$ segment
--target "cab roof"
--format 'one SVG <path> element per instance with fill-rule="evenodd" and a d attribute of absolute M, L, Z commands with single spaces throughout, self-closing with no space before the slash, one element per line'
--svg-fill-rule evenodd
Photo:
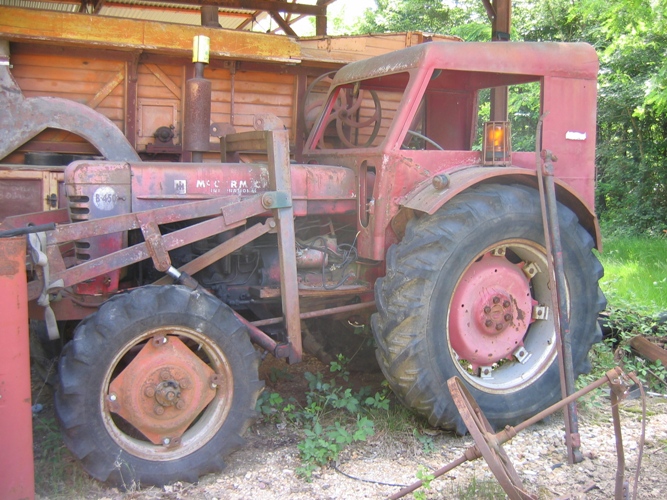
<path fill-rule="evenodd" d="M 337 85 L 427 67 L 457 71 L 506 74 L 548 76 L 589 80 L 596 80 L 599 66 L 597 54 L 591 45 L 584 43 L 527 42 L 429 42 L 346 65 L 336 73 L 333 84 Z"/>

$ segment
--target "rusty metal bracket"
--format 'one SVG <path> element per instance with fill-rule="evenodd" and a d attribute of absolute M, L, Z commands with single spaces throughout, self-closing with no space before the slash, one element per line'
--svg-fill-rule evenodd
<path fill-rule="evenodd" d="M 276 209 L 287 208 L 292 207 L 292 201 L 291 197 L 287 192 L 281 191 L 275 191 L 271 192 L 267 192 L 263 193 L 262 198 L 262 202 L 263 206 L 267 209 Z"/>
<path fill-rule="evenodd" d="M 149 213 L 137 213 L 137 220 L 140 225 L 145 241 L 147 250 L 153 261 L 154 267 L 161 272 L 166 272 L 171 266 L 171 262 L 170 257 L 165 247 L 158 225 Z"/>
<path fill-rule="evenodd" d="M 449 379 L 448 384 L 452 397 L 475 443 L 458 458 L 433 473 L 434 479 L 446 473 L 465 462 L 484 457 L 503 489 L 510 499 L 525 500 L 538 498 L 525 491 L 517 473 L 502 447 L 504 443 L 508 442 L 520 432 L 559 410 L 565 408 L 577 399 L 606 384 L 610 384 L 612 397 L 612 411 L 614 418 L 614 428 L 619 458 L 616 478 L 615 499 L 620 500 L 628 497 L 629 487 L 623 477 L 625 465 L 623 454 L 620 420 L 618 413 L 618 401 L 625 397 L 630 379 L 638 385 L 641 391 L 644 414 L 632 498 L 636 498 L 645 434 L 645 400 L 643 388 L 634 374 L 626 375 L 620 368 L 616 367 L 597 380 L 520 424 L 515 427 L 509 426 L 495 434 L 480 408 L 463 383 L 456 376 Z M 404 496 L 422 486 L 422 481 L 417 481 L 388 498 L 395 500 Z"/>

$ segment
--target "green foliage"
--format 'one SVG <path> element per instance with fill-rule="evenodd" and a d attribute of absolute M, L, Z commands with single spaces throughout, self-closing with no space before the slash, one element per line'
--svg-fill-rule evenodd
<path fill-rule="evenodd" d="M 376 0 L 378 10 L 370 10 L 366 12 L 363 20 L 357 27 L 357 31 L 361 33 L 380 33 L 390 31 L 413 31 L 417 29 L 428 32 L 441 32 L 448 24 L 450 20 L 450 9 L 440 0 Z"/>
<path fill-rule="evenodd" d="M 507 497 L 501 486 L 495 479 L 488 479 L 478 480 L 474 474 L 471 480 L 465 487 L 458 486 L 454 487 L 451 497 L 461 500 L 498 499 L 503 499 Z"/>
<path fill-rule="evenodd" d="M 434 440 L 431 436 L 424 434 L 420 434 L 418 430 L 414 428 L 413 433 L 414 438 L 419 442 L 422 447 L 422 453 L 425 455 L 429 455 L 433 453 L 436 449 Z"/>
<path fill-rule="evenodd" d="M 413 495 L 416 500 L 426 500 L 426 494 L 424 490 L 430 489 L 431 483 L 435 476 L 427 469 L 423 466 L 420 466 L 416 474 L 416 476 L 422 483 L 421 489 L 415 491 Z"/>
<path fill-rule="evenodd" d="M 609 370 L 616 366 L 621 365 L 626 372 L 635 372 L 640 380 L 648 389 L 662 393 L 667 392 L 667 369 L 660 361 L 652 362 L 636 356 L 631 347 L 630 340 L 636 336 L 641 335 L 650 339 L 667 341 L 667 322 L 661 321 L 656 317 L 650 316 L 633 309 L 617 308 L 608 309 L 609 316 L 605 326 L 612 333 L 602 343 L 594 346 L 593 357 L 593 369 L 591 373 L 579 379 L 578 384 L 582 387 L 605 374 Z"/>
<path fill-rule="evenodd" d="M 286 401 L 276 392 L 264 392 L 258 400 L 257 409 L 267 421 L 293 424 L 302 430 L 304 437 L 297 445 L 303 465 L 296 472 L 308 479 L 316 469 L 338 459 L 340 452 L 347 446 L 355 442 L 364 441 L 375 434 L 375 426 L 372 417 L 379 412 L 386 413 L 389 408 L 388 392 L 386 388 L 380 392 L 372 393 L 368 387 L 363 387 L 355 392 L 352 388 L 341 385 L 341 381 L 346 382 L 350 376 L 346 368 L 348 360 L 340 354 L 336 360 L 330 363 L 331 378 L 326 379 L 322 373 L 303 373 L 309 387 L 305 395 L 305 405 L 301 405 L 295 400 Z"/>

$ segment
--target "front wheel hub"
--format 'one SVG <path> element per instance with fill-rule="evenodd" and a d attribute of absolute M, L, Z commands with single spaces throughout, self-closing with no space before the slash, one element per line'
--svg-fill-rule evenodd
<path fill-rule="evenodd" d="M 178 443 L 180 438 L 201 412 L 216 396 L 216 391 L 208 382 L 216 373 L 199 358 L 177 336 L 167 336 L 163 342 L 147 342 L 138 354 L 110 385 L 107 405 L 110 411 L 119 415 L 131 424 L 153 443 L 174 446 Z"/>
<path fill-rule="evenodd" d="M 534 301 L 531 295 L 530 283 L 522 269 L 524 263 L 514 264 L 504 257 L 488 253 L 472 264 L 463 274 L 457 286 L 451 305 L 449 319 L 449 335 L 451 346 L 459 358 L 468 362 L 476 372 L 482 366 L 489 366 L 503 359 L 512 359 L 513 353 L 521 346 L 531 320 L 531 312 Z"/>

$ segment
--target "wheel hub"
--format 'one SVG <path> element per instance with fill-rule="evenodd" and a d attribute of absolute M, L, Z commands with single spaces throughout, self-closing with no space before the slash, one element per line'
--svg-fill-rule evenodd
<path fill-rule="evenodd" d="M 215 398 L 217 384 L 210 382 L 217 379 L 215 372 L 199 358 L 176 336 L 157 336 L 143 346 L 140 352 L 110 384 L 107 399 L 107 406 L 110 411 L 119 415 L 131 424 L 153 443 L 174 446 L 180 442 L 180 438 L 201 412 Z"/>
<path fill-rule="evenodd" d="M 482 366 L 489 366 L 503 359 L 511 359 L 513 355 L 523 344 L 523 340 L 531 320 L 532 305 L 536 301 L 532 299 L 529 281 L 522 269 L 523 264 L 513 264 L 504 257 L 488 253 L 468 268 L 463 275 L 453 296 L 449 319 L 449 333 L 451 345 L 459 358 L 468 361 L 475 372 Z"/>

